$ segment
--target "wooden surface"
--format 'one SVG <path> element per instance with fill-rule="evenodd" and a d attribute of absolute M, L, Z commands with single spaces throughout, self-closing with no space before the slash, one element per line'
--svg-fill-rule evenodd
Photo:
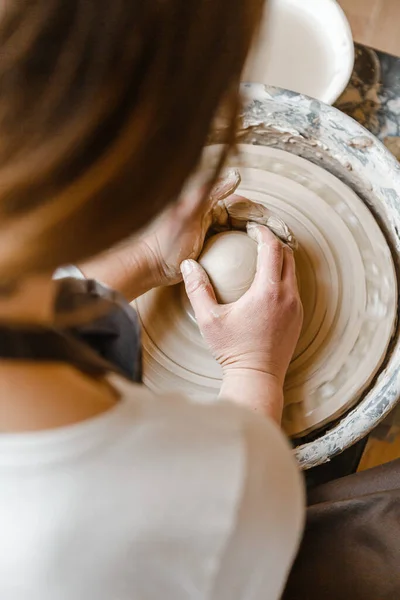
<path fill-rule="evenodd" d="M 389 462 L 400 457 L 400 405 L 398 405 L 387 418 L 384 422 L 379 425 L 372 433 L 370 437 L 357 470 L 361 471 Z"/>
<path fill-rule="evenodd" d="M 355 40 L 363 44 L 368 45 L 395 55 L 400 56 L 400 0 L 338 0 L 345 12 L 350 22 Z"/>
<path fill-rule="evenodd" d="M 359 465 L 358 471 L 363 471 L 376 466 L 387 463 L 400 457 L 400 435 L 398 435 L 391 441 L 382 441 L 372 438 L 369 440 Z"/>

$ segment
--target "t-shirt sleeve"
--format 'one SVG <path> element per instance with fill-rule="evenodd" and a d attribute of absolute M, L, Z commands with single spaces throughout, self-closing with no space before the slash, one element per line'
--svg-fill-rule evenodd
<path fill-rule="evenodd" d="M 232 598 L 246 598 L 246 600 L 279 600 L 299 545 L 304 522 L 304 490 L 302 478 L 291 449 L 282 432 L 271 421 L 249 413 L 245 419 L 244 430 L 247 470 L 241 498 L 237 513 L 236 524 L 224 552 L 212 596 L 212 600 L 232 600 Z"/>

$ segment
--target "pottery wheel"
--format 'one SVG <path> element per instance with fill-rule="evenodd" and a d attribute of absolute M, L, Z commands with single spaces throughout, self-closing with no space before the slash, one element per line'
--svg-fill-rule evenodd
<path fill-rule="evenodd" d="M 286 378 L 283 424 L 287 433 L 294 437 L 303 435 L 337 418 L 357 402 L 373 380 L 384 360 L 395 325 L 397 306 L 397 283 L 391 253 L 379 226 L 366 206 L 352 190 L 328 172 L 308 161 L 283 151 L 259 146 L 242 145 L 239 156 L 230 160 L 230 166 L 238 167 L 243 179 L 238 193 L 264 205 L 284 220 L 297 238 L 299 247 L 295 255 L 300 292 L 304 307 L 304 322 L 301 336 Z M 200 401 L 215 401 L 221 384 L 221 370 L 210 354 L 190 313 L 182 285 L 153 290 L 138 299 L 136 305 L 143 329 L 143 381 L 153 392 L 180 391 Z M 207 160 L 212 161 L 219 149 L 216 145 L 207 149 Z"/>

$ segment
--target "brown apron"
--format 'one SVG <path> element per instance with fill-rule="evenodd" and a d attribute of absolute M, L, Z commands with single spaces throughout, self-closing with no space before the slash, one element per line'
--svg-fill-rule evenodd
<path fill-rule="evenodd" d="M 400 459 L 379 467 L 325 484 L 309 492 L 306 527 L 304 537 L 282 600 L 400 600 Z"/>

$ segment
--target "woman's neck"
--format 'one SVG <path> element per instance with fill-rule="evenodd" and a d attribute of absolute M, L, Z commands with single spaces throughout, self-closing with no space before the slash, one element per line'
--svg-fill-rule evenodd
<path fill-rule="evenodd" d="M 0 433 L 14 433 L 29 432 L 50 429 L 74 424 L 96 416 L 108 410 L 118 402 L 117 392 L 104 380 L 95 380 L 84 375 L 69 365 L 58 363 L 40 363 L 9 361 L 3 361 L 0 365 Z"/>

